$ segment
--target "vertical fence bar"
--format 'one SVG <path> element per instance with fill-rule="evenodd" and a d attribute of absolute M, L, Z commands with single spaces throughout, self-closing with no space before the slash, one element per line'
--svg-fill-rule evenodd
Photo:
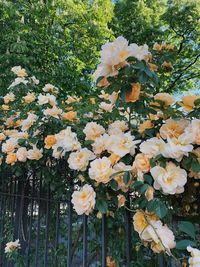
<path fill-rule="evenodd" d="M 125 247 L 126 251 L 126 266 L 129 266 L 131 262 L 131 247 L 132 249 L 131 239 L 132 233 L 131 235 L 132 223 L 131 214 L 129 210 L 125 210 L 125 238 L 126 236 L 125 240 L 127 241 L 125 241 L 126 249 Z M 130 208 L 130 200 L 128 199 L 127 203 L 127 207 Z"/>
<path fill-rule="evenodd" d="M 87 252 L 88 246 L 87 231 L 88 230 L 87 227 L 88 217 L 87 215 L 83 215 L 83 267 L 87 267 L 88 257 L 88 250 Z"/>
<path fill-rule="evenodd" d="M 56 230 L 55 245 L 56 254 L 55 259 L 55 266 L 58 266 L 58 262 L 57 251 L 59 243 L 59 235 L 60 219 L 60 202 L 57 203 L 56 216 Z"/>
<path fill-rule="evenodd" d="M 103 214 L 102 221 L 102 239 L 101 237 L 102 241 L 102 252 L 101 259 L 102 257 L 101 262 L 101 267 L 106 267 L 106 262 L 107 246 L 107 238 L 106 233 L 107 235 L 106 230 L 106 214 Z"/>
<path fill-rule="evenodd" d="M 29 256 L 31 247 L 32 233 L 32 227 L 33 215 L 34 199 L 35 183 L 35 173 L 33 173 L 32 180 L 31 194 L 30 209 L 30 215 L 29 224 L 28 241 L 27 253 L 26 266 L 29 267 L 30 265 L 30 254 Z M 30 178 L 29 182 L 29 184 L 31 180 Z"/>
<path fill-rule="evenodd" d="M 49 231 L 49 220 L 50 204 L 50 183 L 48 186 L 48 193 L 46 207 L 46 222 L 45 237 L 45 249 L 44 262 L 44 266 L 47 267 L 48 265 L 47 266 L 48 262 L 48 247 Z"/>
<path fill-rule="evenodd" d="M 164 259 L 164 257 L 161 253 L 159 256 L 158 254 L 158 261 L 159 267 L 166 267 Z"/>
<path fill-rule="evenodd" d="M 37 227 L 36 242 L 36 246 L 35 261 L 35 267 L 36 267 L 40 266 L 38 265 L 38 261 L 39 257 L 38 258 L 39 250 L 39 245 L 40 237 L 39 239 L 40 233 L 40 227 L 41 221 L 40 223 L 41 209 L 40 205 L 41 203 L 41 197 L 42 181 L 42 175 L 40 176 L 39 187 L 39 193 L 38 208 L 38 213 L 37 217 L 38 215 L 37 222 Z"/>
<path fill-rule="evenodd" d="M 68 202 L 68 247 L 67 256 L 68 254 L 67 259 L 67 267 L 71 267 L 72 259 L 72 211 L 71 196 L 70 199 Z"/>

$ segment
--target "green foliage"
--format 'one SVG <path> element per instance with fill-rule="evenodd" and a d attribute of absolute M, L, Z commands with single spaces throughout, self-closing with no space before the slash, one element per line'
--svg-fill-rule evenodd
<path fill-rule="evenodd" d="M 41 1 L 37 0 L 31 1 L 21 0 L 19 1 L 1 1 L 0 6 L 0 37 L 1 41 L 0 48 L 0 93 L 3 94 L 8 86 L 11 75 L 10 71 L 11 67 L 18 65 L 24 66 L 29 66 L 29 71 L 36 76 L 40 80 L 42 84 L 47 83 L 55 84 L 65 91 L 75 91 L 82 95 L 84 91 L 88 92 L 91 81 L 91 73 L 97 64 L 98 52 L 104 41 L 112 36 L 112 31 L 108 29 L 107 24 L 112 19 L 112 5 L 109 0 L 79 1 L 72 0 L 62 1 Z"/>
<path fill-rule="evenodd" d="M 198 88 L 199 66 L 199 53 L 200 29 L 199 24 L 200 2 L 197 0 L 149 0 L 117 0 L 114 10 L 115 14 L 112 21 L 112 28 L 116 36 L 121 35 L 128 39 L 130 43 L 147 44 L 152 48 L 155 42 L 161 43 L 164 42 L 169 43 L 175 46 L 174 51 L 165 51 L 164 54 L 158 51 L 157 56 L 156 56 L 160 63 L 159 69 L 164 61 L 172 62 L 173 66 L 172 72 L 163 71 L 161 74 L 162 83 L 159 87 L 159 91 L 171 92 L 174 91 L 181 91 Z"/>

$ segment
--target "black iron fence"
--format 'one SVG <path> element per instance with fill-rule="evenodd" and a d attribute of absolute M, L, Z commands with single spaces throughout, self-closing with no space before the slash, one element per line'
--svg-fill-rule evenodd
<path fill-rule="evenodd" d="M 18 178 L 7 173 L 1 174 L 0 173 L 0 184 L 0 267 L 13 267 L 15 263 L 7 260 L 4 250 L 7 242 L 19 239 L 21 246 L 20 253 L 24 266 L 45 267 L 90 267 L 97 266 L 106 267 L 106 258 L 115 248 L 109 246 L 109 241 L 110 235 L 109 224 L 107 216 L 103 215 L 101 219 L 97 219 L 95 215 L 87 216 L 77 216 L 73 210 L 70 199 L 70 187 L 68 187 L 67 199 L 63 198 L 57 198 L 56 195 L 58 188 L 53 188 L 50 182 L 44 182 L 42 176 L 38 178 L 34 173 Z M 112 244 L 116 241 L 121 253 L 120 255 L 121 259 L 119 266 L 135 266 L 132 250 L 133 245 L 132 228 L 132 216 L 128 210 L 124 214 L 122 229 L 123 228 L 124 241 L 118 240 L 118 226 L 116 226 L 115 240 L 112 240 Z M 158 260 L 157 266 L 167 266 L 163 261 L 162 255 Z"/>

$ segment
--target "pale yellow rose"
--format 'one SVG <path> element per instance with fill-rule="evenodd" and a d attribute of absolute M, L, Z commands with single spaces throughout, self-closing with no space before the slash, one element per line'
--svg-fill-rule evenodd
<path fill-rule="evenodd" d="M 101 102 L 99 106 L 99 108 L 107 112 L 110 112 L 111 113 L 113 109 L 113 105 L 105 102 Z"/>
<path fill-rule="evenodd" d="M 140 134 L 142 134 L 146 131 L 144 130 L 150 129 L 154 127 L 154 124 L 149 120 L 147 120 L 145 121 L 138 126 L 138 130 Z"/>
<path fill-rule="evenodd" d="M 59 119 L 59 118 L 62 113 L 62 109 L 61 109 L 56 106 L 51 107 L 53 108 L 47 108 L 47 109 L 43 111 L 43 113 L 45 116 L 49 116 Z"/>
<path fill-rule="evenodd" d="M 155 100 L 159 100 L 163 102 L 164 102 L 165 107 L 166 106 L 169 106 L 173 104 L 174 103 L 174 99 L 170 94 L 166 93 L 157 93 L 154 97 Z M 153 103 L 153 105 L 159 106 L 161 105 L 157 102 L 158 103 Z"/>
<path fill-rule="evenodd" d="M 41 159 L 43 155 L 42 152 L 44 150 L 40 149 L 40 150 L 34 145 L 32 149 L 28 150 L 28 154 L 27 158 L 31 160 L 37 160 Z"/>
<path fill-rule="evenodd" d="M 45 148 L 49 149 L 53 147 L 52 146 L 56 144 L 56 139 L 54 135 L 49 135 L 45 138 L 44 143 L 45 141 Z"/>
<path fill-rule="evenodd" d="M 14 165 L 17 161 L 17 158 L 16 153 L 9 153 L 6 157 L 6 163 L 10 165 Z"/>
<path fill-rule="evenodd" d="M 149 159 L 145 154 L 141 153 L 140 153 L 138 154 L 137 154 L 133 163 L 133 168 L 137 170 L 138 171 L 143 171 L 141 172 L 145 173 L 149 172 L 150 168 L 150 164 Z"/>
<path fill-rule="evenodd" d="M 148 221 L 154 221 L 158 220 L 158 216 L 157 218 L 156 214 L 152 213 L 145 213 L 142 211 L 138 210 L 133 217 L 133 224 L 135 231 L 137 231 L 139 234 L 143 232 L 145 228 L 149 225 Z"/>
<path fill-rule="evenodd" d="M 177 138 L 182 134 L 187 126 L 188 126 L 189 122 L 189 121 L 183 119 L 177 120 L 169 119 L 167 120 L 166 120 L 165 124 L 162 125 L 160 129 L 160 134 L 163 139 L 167 139 L 167 137 L 172 138 L 174 137 Z"/>
<path fill-rule="evenodd" d="M 78 151 L 74 152 L 71 153 L 68 159 L 69 168 L 75 170 L 84 171 L 86 170 L 90 160 L 93 160 L 96 156 L 91 151 L 86 148 L 84 148 Z"/>
<path fill-rule="evenodd" d="M 84 214 L 88 215 L 93 211 L 95 204 L 96 193 L 95 192 L 91 185 L 86 184 L 86 185 L 83 186 L 80 191 L 74 191 L 72 195 L 72 203 L 77 214 L 80 215 Z"/>
<path fill-rule="evenodd" d="M 5 134 L 4 133 L 0 133 L 0 142 L 4 141 L 6 138 Z"/>
<path fill-rule="evenodd" d="M 2 107 L 3 112 L 4 111 L 8 111 L 10 107 L 8 106 L 10 105 L 7 105 L 3 104 Z"/>
<path fill-rule="evenodd" d="M 16 154 L 17 158 L 18 161 L 22 162 L 26 162 L 28 154 L 28 152 L 26 148 L 25 147 L 21 147 L 17 150 Z"/>
<path fill-rule="evenodd" d="M 23 97 L 24 102 L 28 104 L 33 102 L 34 100 L 35 102 L 36 97 L 34 93 L 28 93 L 27 95 Z"/>
<path fill-rule="evenodd" d="M 3 97 L 5 105 L 6 104 L 10 103 L 8 102 L 13 102 L 15 99 L 15 95 L 13 93 L 9 93 L 7 94 Z"/>
<path fill-rule="evenodd" d="M 15 148 L 18 146 L 17 139 L 13 138 L 8 139 L 5 143 L 2 144 L 2 152 L 5 153 L 9 154 L 10 153 L 14 152 Z"/>
<path fill-rule="evenodd" d="M 22 78 L 28 76 L 25 69 L 21 68 L 21 66 L 16 66 L 12 68 L 11 71 L 15 73 L 17 76 Z"/>
<path fill-rule="evenodd" d="M 89 177 L 93 180 L 94 180 L 98 183 L 103 183 L 105 184 L 109 182 L 111 178 L 110 177 L 113 173 L 113 169 L 112 169 L 110 160 L 108 158 L 104 157 L 102 158 L 96 159 L 90 163 L 89 173 Z"/>
<path fill-rule="evenodd" d="M 149 186 L 148 187 L 145 193 L 145 196 L 148 201 L 151 201 L 154 197 L 154 193 L 155 191 L 153 187 Z"/>
<path fill-rule="evenodd" d="M 194 107 L 195 106 L 194 103 L 196 100 L 200 99 L 200 96 L 192 95 L 186 95 L 188 96 L 183 96 L 182 98 L 182 102 L 178 103 L 185 109 L 185 111 L 189 112 L 192 111 L 192 110 Z"/>
<path fill-rule="evenodd" d="M 19 239 L 13 242 L 8 242 L 6 245 L 5 249 L 5 253 L 11 253 L 21 248 L 21 246 L 19 242 Z"/>
<path fill-rule="evenodd" d="M 186 184 L 187 180 L 187 172 L 183 169 L 182 169 L 178 166 L 177 166 L 172 162 L 168 162 L 165 168 L 158 166 L 153 167 L 151 170 L 151 174 L 154 180 L 154 187 L 157 191 L 158 190 L 162 189 L 163 193 L 166 194 L 176 194 L 184 192 L 184 185 Z"/>
<path fill-rule="evenodd" d="M 83 132 L 86 136 L 85 140 L 94 140 L 99 137 L 103 134 L 105 133 L 105 129 L 100 125 L 95 122 L 89 122 L 91 123 L 87 123 L 83 131 Z"/>

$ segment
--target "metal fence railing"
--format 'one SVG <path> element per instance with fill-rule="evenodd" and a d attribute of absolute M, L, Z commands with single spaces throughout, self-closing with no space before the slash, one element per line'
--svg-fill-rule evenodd
<path fill-rule="evenodd" d="M 67 195 L 67 199 L 63 198 L 57 198 L 56 195 L 58 188 L 53 188 L 50 182 L 43 182 L 42 176 L 38 178 L 34 173 L 24 175 L 23 177 L 17 178 L 7 173 L 0 174 L 0 182 L 0 267 L 10 267 L 14 266 L 14 262 L 8 261 L 4 252 L 5 246 L 7 242 L 19 239 L 21 245 L 20 254 L 26 267 L 90 267 L 97 266 L 106 267 L 106 258 L 112 248 L 109 247 L 109 242 L 108 219 L 105 214 L 101 219 L 97 219 L 94 215 L 86 216 L 77 216 L 73 210 L 70 199 L 70 189 Z M 124 242 L 117 241 L 117 232 L 116 235 L 116 241 L 121 248 L 121 266 L 135 266 L 131 263 L 132 257 L 132 239 L 131 235 L 132 229 L 132 220 L 130 212 L 127 210 L 124 215 Z M 165 266 L 162 257 L 157 266 Z"/>

